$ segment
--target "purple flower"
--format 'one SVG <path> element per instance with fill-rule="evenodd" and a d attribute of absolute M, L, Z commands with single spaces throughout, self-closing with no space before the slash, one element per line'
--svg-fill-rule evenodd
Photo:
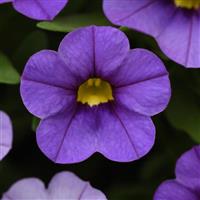
<path fill-rule="evenodd" d="M 66 4 L 67 4 L 68 0 L 0 0 L 0 4 L 3 3 L 5 3 L 12 2 L 14 9 L 18 11 L 20 13 L 30 18 L 38 20 L 53 20 L 56 15 L 63 9 Z"/>
<path fill-rule="evenodd" d="M 151 148 L 154 143 L 155 133 L 155 129 L 150 116 L 154 115 L 160 112 L 167 106 L 170 96 L 170 84 L 167 71 L 159 58 L 149 51 L 142 49 L 138 49 L 130 50 L 129 42 L 125 34 L 117 29 L 110 27 L 103 27 L 89 26 L 91 27 L 81 28 L 68 34 L 61 43 L 57 52 L 49 50 L 44 50 L 32 56 L 27 63 L 22 76 L 21 85 L 21 94 L 24 104 L 31 113 L 42 119 L 37 131 L 37 143 L 46 156 L 57 163 L 73 163 L 83 161 L 95 152 L 99 152 L 111 160 L 123 162 L 132 161 L 138 159 L 146 154 Z"/>
<path fill-rule="evenodd" d="M 182 155 L 178 161 L 177 161 L 175 173 L 176 173 L 176 179 L 166 181 L 160 185 L 155 194 L 154 199 L 155 200 L 199 200 L 200 198 L 200 169 L 199 171 L 200 165 L 200 146 L 196 146 Z"/>
<path fill-rule="evenodd" d="M 198 68 L 200 67 L 200 8 L 200 0 L 104 0 L 103 7 L 106 15 L 114 24 L 122 26 L 126 26 L 153 36 L 157 41 L 160 47 L 165 54 L 172 59 L 178 63 L 184 65 L 185 67 Z"/>
<path fill-rule="evenodd" d="M 12 140 L 13 136 L 12 127 L 11 121 L 8 115 L 2 111 L 0 111 L 0 160 L 2 160 L 7 154 L 10 150 L 12 146 Z"/>
<path fill-rule="evenodd" d="M 55 175 L 50 182 L 48 186 L 48 189 L 46 189 L 44 183 L 38 179 L 36 178 L 29 178 L 23 179 L 17 182 L 13 185 L 11 187 L 7 192 L 3 194 L 3 196 L 2 200 L 11 200 L 9 199 L 18 200 L 30 200 L 28 199 L 37 200 L 65 200 L 63 199 L 70 200 L 106 200 L 106 198 L 104 194 L 100 191 L 92 187 L 89 182 L 82 181 L 82 180 L 77 177 L 77 176 L 70 172 L 62 172 Z"/>

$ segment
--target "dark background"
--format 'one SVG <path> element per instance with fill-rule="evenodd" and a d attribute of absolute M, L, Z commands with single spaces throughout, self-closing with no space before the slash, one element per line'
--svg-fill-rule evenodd
<path fill-rule="evenodd" d="M 56 164 L 46 158 L 39 149 L 36 143 L 35 133 L 36 121 L 30 113 L 24 108 L 19 92 L 19 84 L 5 84 L 0 79 L 0 109 L 8 113 L 12 120 L 14 131 L 14 140 L 13 147 L 9 154 L 0 163 L 0 196 L 4 192 L 16 181 L 25 177 L 37 177 L 47 183 L 55 173 L 65 170 L 75 172 L 80 178 L 90 181 L 92 185 L 104 192 L 109 199 L 118 200 L 134 199 L 138 200 L 151 200 L 156 189 L 163 180 L 174 178 L 174 170 L 176 161 L 179 156 L 194 145 L 200 142 L 200 80 L 200 74 L 198 69 L 186 69 L 171 61 L 161 53 L 155 41 L 150 37 L 126 28 L 122 27 L 121 28 L 129 38 L 132 48 L 140 47 L 148 49 L 155 52 L 164 62 L 170 74 L 170 78 L 173 86 L 173 95 L 169 106 L 167 110 L 153 118 L 157 131 L 157 135 L 154 147 L 147 155 L 140 160 L 128 163 L 119 163 L 110 161 L 99 154 L 95 154 L 87 160 L 79 164 L 62 165 Z M 38 22 L 27 18 L 18 13 L 13 9 L 11 4 L 4 4 L 0 5 L 0 52 L 5 54 L 11 61 L 16 70 L 21 73 L 28 58 L 34 53 L 42 49 L 52 49 L 56 50 L 62 38 L 70 31 L 77 27 L 89 24 L 106 25 L 110 24 L 104 17 L 101 0 L 71 0 L 60 15 L 56 19 L 60 17 L 65 16 L 62 20 L 65 24 L 65 30 L 49 31 L 43 29 L 49 29 L 49 24 L 42 24 L 37 25 Z M 92 13 L 97 17 L 89 17 Z M 82 13 L 85 17 L 81 17 Z"/>

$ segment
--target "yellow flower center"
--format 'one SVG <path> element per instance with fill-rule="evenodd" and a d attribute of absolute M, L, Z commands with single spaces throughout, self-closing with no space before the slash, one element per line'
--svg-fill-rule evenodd
<path fill-rule="evenodd" d="M 174 0 L 176 6 L 179 7 L 189 9 L 199 9 L 200 7 L 200 0 Z"/>
<path fill-rule="evenodd" d="M 98 105 L 102 103 L 106 103 L 111 100 L 114 100 L 112 93 L 112 89 L 110 84 L 106 81 L 103 80 L 99 78 L 91 78 L 79 86 L 77 98 L 77 101 L 83 103 L 83 104 L 87 103 L 90 107 Z"/>

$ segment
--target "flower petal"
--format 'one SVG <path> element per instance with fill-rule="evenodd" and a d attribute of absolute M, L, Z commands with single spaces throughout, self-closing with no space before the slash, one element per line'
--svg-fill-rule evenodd
<path fill-rule="evenodd" d="M 37 199 L 44 200 L 48 199 L 47 193 L 46 193 L 44 184 L 38 179 L 34 178 L 30 178 L 26 179 L 23 179 L 17 182 L 4 194 L 2 200 L 16 200 L 16 199 L 20 200 Z"/>
<path fill-rule="evenodd" d="M 35 115 L 41 118 L 46 117 L 58 112 L 68 106 L 71 102 L 75 100 L 75 93 L 74 88 L 77 83 L 77 81 L 75 77 L 71 75 L 71 72 L 69 72 L 64 64 L 59 59 L 56 52 L 47 50 L 44 50 L 32 56 L 27 63 L 24 71 L 22 77 L 20 90 L 23 101 L 28 110 Z"/>
<path fill-rule="evenodd" d="M 0 0 L 0 4 L 5 3 L 13 2 L 13 0 Z"/>
<path fill-rule="evenodd" d="M 89 183 L 86 188 L 85 186 L 85 191 L 80 195 L 82 195 L 81 198 L 82 200 L 86 200 L 90 199 L 93 200 L 91 199 L 100 200 L 107 200 L 106 196 L 100 191 L 91 187 Z"/>
<path fill-rule="evenodd" d="M 77 177 L 77 176 L 72 173 L 68 172 L 63 172 L 56 174 L 52 179 L 49 185 L 48 190 L 49 194 L 52 199 L 85 199 L 106 200 L 106 198 L 104 194 L 100 191 L 92 187 L 91 186 L 88 182 L 83 181 Z"/>
<path fill-rule="evenodd" d="M 122 0 L 104 0 L 103 5 L 104 11 L 107 17 L 115 24 L 122 26 L 126 26 L 146 33 L 155 36 L 159 35 L 165 28 L 170 22 L 176 10 L 174 6 L 170 1 L 166 0 L 146 0 L 140 1 L 126 0 L 120 1 Z"/>
<path fill-rule="evenodd" d="M 154 196 L 154 200 L 199 200 L 199 197 L 191 190 L 183 186 L 177 182 L 172 180 L 170 181 L 166 181 L 160 185 L 156 192 Z"/>
<path fill-rule="evenodd" d="M 53 19 L 64 7 L 67 4 L 68 0 L 61 0 L 57 1 L 53 0 L 49 0 L 47 4 L 46 0 L 39 0 L 41 1 L 35 0 L 28 1 L 26 0 L 14 0 L 13 5 L 16 10 L 24 15 L 33 19 L 40 20 L 53 20 Z"/>
<path fill-rule="evenodd" d="M 66 35 L 62 41 L 61 42 L 58 51 L 58 53 L 63 60 L 66 65 L 70 69 L 72 73 L 78 76 L 78 74 L 81 80 L 82 78 L 82 81 L 86 80 L 93 72 L 94 57 L 93 56 L 94 52 L 93 51 L 93 28 L 91 27 L 88 27 L 84 28 L 80 28 Z"/>
<path fill-rule="evenodd" d="M 54 51 L 50 50 L 43 50 L 39 52 L 30 57 L 25 67 L 23 74 L 22 79 L 46 83 L 44 84 L 54 85 L 58 87 L 59 87 L 67 89 L 76 89 L 81 83 L 78 79 L 78 77 L 74 76 L 73 75 L 69 69 L 62 61 L 59 57 L 58 53 Z"/>
<path fill-rule="evenodd" d="M 199 15 L 194 15 L 192 20 L 193 20 L 191 29 L 191 42 L 189 39 L 190 44 L 188 45 L 190 46 L 188 50 L 188 57 L 186 65 L 188 67 L 192 67 L 199 68 L 200 66 L 200 34 L 200 25 L 199 27 L 200 19 L 200 12 L 199 10 Z"/>
<path fill-rule="evenodd" d="M 114 92 L 116 101 L 124 105 L 128 108 L 142 114 L 151 116 L 156 114 L 160 112 L 165 109 L 169 101 L 171 94 L 170 83 L 167 72 L 163 64 L 159 58 L 152 53 L 146 50 L 140 49 L 131 50 L 129 54 L 122 64 L 110 78 L 111 81 L 115 88 Z"/>
<path fill-rule="evenodd" d="M 107 104 L 95 107 L 91 107 L 83 105 L 78 105 L 78 107 L 66 111 L 61 114 L 48 118 L 42 121 L 37 130 L 37 142 L 42 151 L 53 161 L 59 163 L 73 163 L 83 161 L 95 152 L 100 152 L 111 160 L 120 161 L 128 161 L 135 160 L 146 154 L 153 145 L 155 136 L 155 128 L 150 118 L 135 113 L 127 110 L 118 108 L 114 110 Z"/>
<path fill-rule="evenodd" d="M 200 169 L 199 171 L 200 166 L 200 146 L 195 146 L 195 147 L 183 154 L 179 160 L 177 161 L 176 170 L 176 180 L 182 184 L 192 189 L 200 190 Z"/>
<path fill-rule="evenodd" d="M 11 121 L 8 115 L 5 113 L 1 111 L 0 112 L 0 159 L 1 161 L 10 150 L 12 146 L 13 134 Z"/>
<path fill-rule="evenodd" d="M 53 161 L 57 163 L 74 163 L 79 162 L 84 160 L 93 154 L 96 150 L 96 146 L 95 142 L 96 136 L 94 130 L 96 129 L 95 122 L 95 115 L 88 106 L 79 106 L 74 106 L 69 107 L 63 112 L 54 116 L 44 119 L 40 124 L 37 130 L 37 142 L 40 148 L 47 157 Z"/>
<path fill-rule="evenodd" d="M 163 52 L 172 59 L 179 63 L 180 64 L 184 65 L 187 67 L 200 67 L 200 51 L 199 47 L 200 43 L 200 30 L 199 23 L 200 19 L 198 15 L 191 15 L 191 13 L 188 13 L 184 11 L 180 12 L 178 12 L 174 17 L 172 21 L 165 29 L 159 37 L 157 37 L 157 40 Z"/>
<path fill-rule="evenodd" d="M 103 76 L 118 67 L 128 52 L 129 48 L 129 43 L 127 38 L 124 33 L 115 28 L 109 27 L 101 27 L 92 26 L 85 28 L 81 28 L 69 34 L 65 37 L 61 43 L 58 51 L 60 55 L 63 59 L 66 64 L 71 70 L 74 74 L 81 74 L 83 78 L 91 76 Z"/>
<path fill-rule="evenodd" d="M 115 28 L 109 27 L 95 27 L 93 28 L 94 36 L 94 47 L 95 67 L 95 74 L 104 78 L 104 76 L 108 74 L 114 70 L 119 66 L 126 56 L 130 48 L 128 39 L 124 33 Z"/>
<path fill-rule="evenodd" d="M 155 137 L 155 128 L 151 119 L 150 118 L 136 113 L 125 108 L 111 105 L 110 108 L 108 106 L 100 111 L 99 112 L 99 119 L 101 119 L 101 125 L 98 132 L 99 138 L 98 143 L 99 143 L 98 147 L 98 151 L 108 158 L 112 160 L 122 162 L 126 162 L 136 160 L 140 158 L 149 152 L 154 143 Z"/>

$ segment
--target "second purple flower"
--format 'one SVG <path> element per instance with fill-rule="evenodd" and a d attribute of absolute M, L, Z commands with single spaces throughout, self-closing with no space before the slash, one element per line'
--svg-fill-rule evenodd
<path fill-rule="evenodd" d="M 27 63 L 22 76 L 21 85 L 21 94 L 24 104 L 31 113 L 42 119 L 37 131 L 37 143 L 46 156 L 57 163 L 76 163 L 84 160 L 96 152 L 100 152 L 106 157 L 114 161 L 125 162 L 136 160 L 145 155 L 150 150 L 154 143 L 155 135 L 155 129 L 152 121 L 150 117 L 162 111 L 167 105 L 171 94 L 170 85 L 168 74 L 163 64 L 157 56 L 147 50 L 141 49 L 130 50 L 129 42 L 124 33 L 115 28 L 90 26 L 91 27 L 82 28 L 70 33 L 64 38 L 59 47 L 58 52 L 49 50 L 44 50 L 32 56 Z"/>
<path fill-rule="evenodd" d="M 175 175 L 176 173 L 176 179 L 164 181 L 158 188 L 154 196 L 154 200 L 199 200 L 200 198 L 200 169 L 199 171 L 200 163 L 200 146 L 194 146 L 194 147 L 183 154 L 178 160 L 176 164 Z"/>
<path fill-rule="evenodd" d="M 58 15 L 68 2 L 68 0 L 26 0 L 0 0 L 0 4 L 7 3 L 12 3 L 13 6 L 15 10 L 16 10 L 20 13 L 30 18 L 37 20 L 53 20 L 56 15 Z"/>

